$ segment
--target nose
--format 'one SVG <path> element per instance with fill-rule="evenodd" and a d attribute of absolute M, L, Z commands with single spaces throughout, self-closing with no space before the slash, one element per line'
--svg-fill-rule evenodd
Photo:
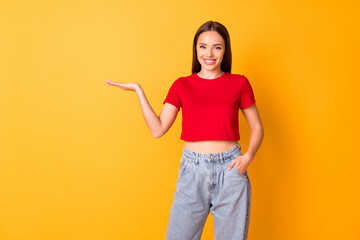
<path fill-rule="evenodd" d="M 209 48 L 208 52 L 207 50 L 207 56 L 209 57 L 213 56 L 212 48 Z"/>

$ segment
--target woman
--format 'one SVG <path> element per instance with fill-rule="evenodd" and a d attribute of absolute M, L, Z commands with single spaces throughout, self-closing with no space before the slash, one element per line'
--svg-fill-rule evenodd
<path fill-rule="evenodd" d="M 231 49 L 228 31 L 222 24 L 212 21 L 208 21 L 199 28 L 194 36 L 192 74 L 188 76 L 182 77 L 173 82 L 164 101 L 161 112 L 158 117 L 150 106 L 140 85 L 134 82 L 128 83 L 119 83 L 107 81 L 109 85 L 117 86 L 125 90 L 132 90 L 136 92 L 139 99 L 144 118 L 152 134 L 156 138 L 163 136 L 172 125 L 176 118 L 178 111 L 182 108 L 182 131 L 180 139 L 184 140 L 184 144 L 173 202 L 170 211 L 169 221 L 166 233 L 166 240 L 189 240 L 200 239 L 207 216 L 210 211 L 214 219 L 214 235 L 217 240 L 247 239 L 250 213 L 251 191 L 250 181 L 247 170 L 261 144 L 263 137 L 263 127 L 255 103 L 255 99 L 251 85 L 244 75 L 231 74 Z M 249 125 L 251 132 L 249 147 L 245 154 L 241 153 L 240 139 L 238 121 L 238 112 L 240 108 Z"/>

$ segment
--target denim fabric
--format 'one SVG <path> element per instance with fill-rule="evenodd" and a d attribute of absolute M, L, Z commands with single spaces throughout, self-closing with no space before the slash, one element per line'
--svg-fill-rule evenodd
<path fill-rule="evenodd" d="M 247 240 L 250 215 L 251 189 L 249 177 L 247 171 L 242 175 L 234 164 L 231 170 L 227 170 L 228 166 L 232 160 L 241 155 L 241 147 L 238 142 L 235 146 L 228 150 L 220 153 L 203 154 L 194 152 L 184 147 L 180 163 L 177 182 L 172 205 L 170 211 L 169 221 L 166 233 L 166 240 L 200 240 L 205 223 L 210 211 L 214 220 L 214 236 L 215 240 Z"/>

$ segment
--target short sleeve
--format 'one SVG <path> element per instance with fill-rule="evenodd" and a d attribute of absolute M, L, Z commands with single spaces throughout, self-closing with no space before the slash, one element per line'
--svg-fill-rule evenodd
<path fill-rule="evenodd" d="M 241 92 L 239 105 L 240 109 L 243 109 L 248 107 L 254 104 L 255 103 L 255 99 L 253 90 L 248 79 L 244 76 L 243 77 L 244 80 L 241 88 Z"/>
<path fill-rule="evenodd" d="M 164 101 L 163 104 L 165 104 L 165 102 L 169 103 L 175 106 L 178 110 L 178 111 L 180 110 L 181 102 L 178 94 L 177 93 L 178 91 L 176 82 L 177 81 L 173 82 Z"/>

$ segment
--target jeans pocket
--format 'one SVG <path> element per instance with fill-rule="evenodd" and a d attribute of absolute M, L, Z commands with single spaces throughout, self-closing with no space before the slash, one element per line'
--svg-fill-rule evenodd
<path fill-rule="evenodd" d="M 246 179 L 248 178 L 247 171 L 247 169 L 244 174 L 240 173 L 240 172 L 235 165 L 233 165 L 233 169 L 231 170 L 235 169 L 234 170 L 237 174 L 239 176 Z M 236 158 L 237 158 L 237 157 L 242 155 L 241 150 L 240 152 L 233 154 L 233 156 L 232 160 Z"/>
<path fill-rule="evenodd" d="M 247 169 L 244 174 L 241 174 L 240 172 L 234 164 L 233 168 L 235 168 L 235 170 L 239 176 L 240 176 L 247 179 Z"/>
<path fill-rule="evenodd" d="M 178 174 L 180 176 L 181 176 L 185 169 L 187 164 L 187 160 L 185 156 L 182 156 L 179 169 Z"/>

